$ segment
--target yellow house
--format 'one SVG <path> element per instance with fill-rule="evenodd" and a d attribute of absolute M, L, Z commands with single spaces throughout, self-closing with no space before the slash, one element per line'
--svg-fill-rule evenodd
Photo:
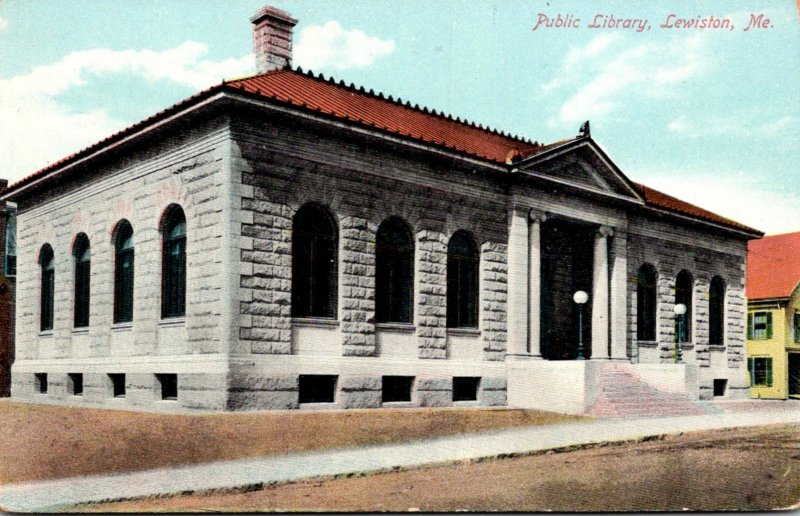
<path fill-rule="evenodd" d="M 752 398 L 800 398 L 800 231 L 751 241 L 748 245 L 746 288 L 748 303 L 747 334 L 746 351 Z"/>

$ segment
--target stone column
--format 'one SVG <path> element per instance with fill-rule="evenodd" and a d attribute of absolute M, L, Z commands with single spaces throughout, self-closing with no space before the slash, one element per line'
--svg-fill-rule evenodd
<path fill-rule="evenodd" d="M 540 330 L 541 306 L 540 302 L 541 292 L 541 225 L 546 219 L 546 215 L 532 210 L 529 215 L 531 222 L 528 235 L 529 288 L 528 331 L 528 351 L 532 358 L 541 358 L 540 344 L 541 334 Z"/>
<path fill-rule="evenodd" d="M 609 341 L 609 276 L 608 253 L 608 237 L 613 234 L 613 230 L 602 225 L 595 235 L 594 248 L 593 271 L 592 312 L 592 359 L 609 359 L 608 345 Z"/>
<path fill-rule="evenodd" d="M 512 355 L 527 355 L 528 321 L 528 220 L 527 210 L 517 209 L 512 210 L 509 217 L 508 263 L 508 343 L 507 354 Z"/>
<path fill-rule="evenodd" d="M 627 278 L 627 239 L 625 234 L 617 228 L 614 233 L 611 245 L 612 251 L 610 298 L 611 330 L 611 359 L 616 360 L 627 360 Z"/>

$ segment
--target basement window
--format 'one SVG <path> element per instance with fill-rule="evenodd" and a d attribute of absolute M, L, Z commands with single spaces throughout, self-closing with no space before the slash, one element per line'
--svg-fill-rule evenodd
<path fill-rule="evenodd" d="M 414 376 L 382 376 L 382 403 L 401 402 L 412 402 L 412 389 L 414 380 Z"/>
<path fill-rule="evenodd" d="M 167 400 L 172 401 L 177 400 L 178 395 L 177 380 L 177 374 L 156 374 L 156 377 L 159 383 L 161 394 L 161 400 Z"/>
<path fill-rule="evenodd" d="M 452 400 L 453 402 L 466 401 L 477 401 L 478 397 L 478 390 L 480 382 L 480 377 L 453 377 L 453 385 Z"/>
<path fill-rule="evenodd" d="M 35 391 L 40 394 L 45 395 L 48 391 L 48 382 L 47 373 L 35 373 L 34 382 Z"/>
<path fill-rule="evenodd" d="M 720 397 L 725 395 L 727 386 L 727 379 L 713 379 L 713 397 Z"/>
<path fill-rule="evenodd" d="M 335 400 L 336 387 L 338 376 L 332 375 L 299 375 L 299 403 L 333 403 Z"/>
<path fill-rule="evenodd" d="M 80 373 L 69 373 L 68 376 L 68 386 L 70 394 L 74 396 L 83 396 L 83 375 Z"/>
<path fill-rule="evenodd" d="M 112 388 L 112 396 L 115 398 L 125 398 L 126 394 L 125 374 L 109 374 L 108 376 L 111 382 Z"/>

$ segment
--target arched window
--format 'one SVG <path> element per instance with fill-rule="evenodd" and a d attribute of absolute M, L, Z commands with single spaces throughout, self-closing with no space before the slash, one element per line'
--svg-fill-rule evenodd
<path fill-rule="evenodd" d="M 447 266 L 447 326 L 451 328 L 478 328 L 478 281 L 479 259 L 478 249 L 469 233 L 460 229 L 451 238 L 448 245 Z"/>
<path fill-rule="evenodd" d="M 725 294 L 725 283 L 719 276 L 715 276 L 711 281 L 709 295 L 709 344 L 714 345 L 720 345 L 724 344 L 724 316 Z"/>
<path fill-rule="evenodd" d="M 691 276 L 687 271 L 683 270 L 677 276 L 675 290 L 675 304 L 682 304 L 686 306 L 686 313 L 682 316 L 676 316 L 676 334 L 677 342 L 685 343 L 691 341 L 692 309 L 692 299 L 693 281 Z"/>
<path fill-rule="evenodd" d="M 403 220 L 397 217 L 390 217 L 379 226 L 376 238 L 376 322 L 408 323 L 412 321 L 413 275 L 414 244 L 411 232 Z"/>
<path fill-rule="evenodd" d="M 186 284 L 186 219 L 183 211 L 178 205 L 172 205 L 167 210 L 162 228 L 162 318 L 185 316 Z"/>
<path fill-rule="evenodd" d="M 291 312 L 293 317 L 313 317 L 336 318 L 337 266 L 337 256 L 338 240 L 335 219 L 325 207 L 315 204 L 306 204 L 298 210 L 293 219 L 292 248 L 292 308 Z"/>
<path fill-rule="evenodd" d="M 53 329 L 54 311 L 54 272 L 55 268 L 54 255 L 52 248 L 49 244 L 45 244 L 40 251 L 39 262 L 41 270 L 40 309 L 40 331 L 48 331 Z"/>
<path fill-rule="evenodd" d="M 114 323 L 132 322 L 133 317 L 134 262 L 133 230 L 128 220 L 122 220 L 117 225 L 114 238 L 115 257 L 114 262 Z"/>
<path fill-rule="evenodd" d="M 640 341 L 656 341 L 656 323 L 657 289 L 656 285 L 657 279 L 656 272 L 653 266 L 646 264 L 639 267 L 637 278 L 637 339 Z"/>
<path fill-rule="evenodd" d="M 73 247 L 74 269 L 74 327 L 79 328 L 89 327 L 90 292 L 91 266 L 90 246 L 89 241 L 86 235 L 82 233 L 76 237 Z"/>

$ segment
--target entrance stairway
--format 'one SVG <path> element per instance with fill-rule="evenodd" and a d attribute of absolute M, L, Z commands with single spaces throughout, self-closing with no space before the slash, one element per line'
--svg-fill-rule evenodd
<path fill-rule="evenodd" d="M 694 415 L 706 414 L 716 412 L 712 407 L 691 399 L 686 392 L 670 392 L 659 389 L 639 379 L 631 370 L 636 365 L 608 363 L 603 365 L 600 371 L 599 393 L 593 405 L 584 414 L 600 418 L 625 418 Z"/>

